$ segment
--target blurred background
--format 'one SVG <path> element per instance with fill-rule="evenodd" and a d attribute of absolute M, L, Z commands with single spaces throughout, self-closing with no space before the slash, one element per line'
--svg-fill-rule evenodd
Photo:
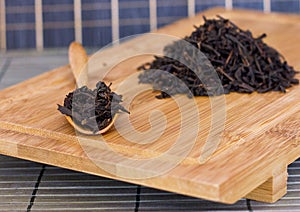
<path fill-rule="evenodd" d="M 82 42 L 84 46 L 99 48 L 113 41 L 126 36 L 139 33 L 144 33 L 175 21 L 184 17 L 191 16 L 206 9 L 213 7 L 240 8 L 244 8 L 264 11 L 269 12 L 300 13 L 300 0 L 175 0 L 69 0 L 0 0 L 0 47 L 1 51 L 16 49 L 33 49 L 42 50 L 45 48 L 60 48 L 67 47 L 70 42 L 74 40 Z"/>

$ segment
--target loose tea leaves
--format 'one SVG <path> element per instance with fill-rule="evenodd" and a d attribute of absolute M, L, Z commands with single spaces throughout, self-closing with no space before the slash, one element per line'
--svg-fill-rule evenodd
<path fill-rule="evenodd" d="M 110 88 L 111 84 L 108 86 L 103 82 L 99 81 L 96 85 L 96 89 L 92 90 L 85 86 L 79 88 L 72 92 L 68 94 L 64 100 L 64 106 L 58 105 L 58 110 L 63 114 L 71 117 L 75 124 L 84 128 L 90 130 L 95 133 L 98 131 L 103 129 L 109 125 L 113 118 L 117 113 L 121 111 L 129 113 L 120 103 L 122 102 L 122 96 L 112 92 Z"/>
<path fill-rule="evenodd" d="M 199 50 L 205 55 L 217 73 L 223 87 L 223 89 L 218 89 L 218 91 L 210 92 L 210 85 L 218 83 L 206 78 L 200 80 L 194 72 L 190 68 L 173 58 L 174 54 L 181 55 L 181 57 L 193 57 L 195 51 L 187 51 L 180 41 L 175 42 L 165 47 L 163 57 L 156 56 L 153 62 L 145 64 L 138 69 L 144 70 L 139 76 L 140 83 L 148 83 L 153 85 L 154 90 L 160 90 L 161 94 L 156 98 L 166 98 L 179 93 L 186 93 L 186 89 L 178 89 L 174 81 L 165 79 L 164 72 L 167 72 L 175 76 L 184 82 L 194 96 L 201 96 L 227 94 L 231 92 L 250 93 L 255 92 L 262 93 L 270 91 L 275 91 L 286 92 L 286 88 L 290 87 L 294 84 L 299 84 L 299 80 L 294 78 L 297 72 L 293 67 L 289 66 L 281 54 L 277 51 L 262 41 L 267 35 L 263 34 L 255 39 L 249 30 L 244 31 L 227 19 L 218 15 L 218 19 L 206 19 L 204 16 L 204 24 L 196 28 L 194 32 L 189 36 L 185 37 L 183 41 L 187 42 L 195 47 L 194 49 Z"/>

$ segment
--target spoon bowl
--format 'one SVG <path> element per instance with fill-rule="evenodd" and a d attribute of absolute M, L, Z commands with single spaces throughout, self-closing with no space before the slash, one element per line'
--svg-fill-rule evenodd
<path fill-rule="evenodd" d="M 98 135 L 102 134 L 106 132 L 113 126 L 116 119 L 118 115 L 116 114 L 113 118 L 109 125 L 103 129 L 98 131 L 99 132 L 95 132 L 95 133 L 80 126 L 75 124 L 74 122 L 70 116 L 65 116 L 67 120 L 70 124 L 70 125 L 74 127 L 74 129 L 83 134 L 88 135 Z"/>

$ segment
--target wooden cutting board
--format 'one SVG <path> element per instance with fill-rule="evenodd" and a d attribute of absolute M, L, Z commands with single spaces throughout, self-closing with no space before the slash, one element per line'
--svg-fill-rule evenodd
<path fill-rule="evenodd" d="M 57 110 L 57 104 L 62 102 L 66 94 L 72 90 L 75 84 L 69 66 L 61 67 L 1 91 L 0 96 L 0 153 L 11 156 L 44 163 L 142 185 L 224 203 L 234 203 L 242 197 L 273 203 L 286 193 L 287 173 L 287 166 L 299 157 L 300 153 L 300 103 L 300 86 L 295 86 L 288 90 L 286 94 L 274 92 L 263 94 L 231 94 L 217 98 L 199 97 L 191 100 L 194 106 L 190 108 L 184 97 L 178 96 L 179 106 L 174 99 L 156 100 L 152 91 L 140 92 L 129 104 L 126 97 L 142 88 L 134 79 L 123 88 L 123 81 L 136 72 L 138 66 L 152 59 L 151 54 L 131 57 L 136 52 L 151 53 L 161 51 L 165 44 L 163 40 L 143 35 L 103 51 L 94 57 L 90 72 L 90 84 L 93 85 L 109 67 L 113 67 L 105 78 L 106 82 L 113 82 L 113 87 L 125 96 L 125 105 L 131 112 L 130 116 L 121 115 L 116 127 L 103 136 L 85 136 L 77 134 Z M 214 18 L 217 14 L 230 19 L 242 28 L 251 30 L 256 35 L 267 33 L 267 43 L 280 51 L 291 65 L 300 70 L 299 42 L 300 38 L 300 17 L 295 15 L 267 14 L 251 11 L 226 11 L 222 9 L 212 9 L 203 13 L 209 18 Z M 155 32 L 182 37 L 191 33 L 193 26 L 202 23 L 202 13 L 195 17 L 182 20 Z M 129 120 L 132 126 L 123 125 Z M 215 152 L 213 147 L 220 142 Z M 156 130 L 155 137 L 150 130 Z"/>

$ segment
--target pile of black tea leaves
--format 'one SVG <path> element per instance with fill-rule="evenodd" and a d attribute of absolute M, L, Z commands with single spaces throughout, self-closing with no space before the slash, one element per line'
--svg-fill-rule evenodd
<path fill-rule="evenodd" d="M 227 94 L 231 92 L 250 93 L 254 92 L 263 93 L 270 91 L 275 91 L 286 92 L 287 88 L 300 82 L 294 77 L 298 72 L 293 67 L 289 66 L 283 56 L 276 50 L 266 44 L 263 40 L 267 34 L 263 34 L 255 38 L 249 30 L 243 30 L 227 19 L 217 15 L 217 19 L 208 19 L 203 16 L 204 24 L 195 28 L 191 35 L 164 47 L 164 56 L 156 56 L 152 62 L 144 64 L 137 69 L 143 70 L 139 75 L 139 82 L 153 85 L 154 90 L 162 91 L 156 98 L 166 98 L 176 94 L 183 93 L 188 94 L 189 97 L 194 96 L 205 96 Z M 209 61 L 209 64 L 204 64 L 202 68 L 198 68 L 193 65 L 194 55 L 201 56 L 205 58 L 196 58 L 197 64 Z M 178 86 L 178 82 L 175 80 L 168 79 L 167 75 L 173 75 L 180 80 L 184 82 L 185 86 Z M 211 69 L 219 77 L 212 77 Z M 187 48 L 185 44 L 186 42 L 194 48 Z M 222 89 L 221 89 L 216 85 L 221 83 Z M 196 51 L 202 53 L 197 55 Z M 188 92 L 184 87 L 189 88 Z M 199 74 L 203 76 L 199 79 Z"/>
<path fill-rule="evenodd" d="M 71 117 L 75 124 L 91 131 L 95 133 L 98 131 L 103 129 L 109 125 L 116 113 L 122 112 L 130 113 L 120 104 L 122 101 L 122 96 L 112 92 L 110 88 L 111 84 L 108 86 L 103 82 L 99 81 L 96 85 L 96 87 L 94 90 L 90 89 L 86 86 L 78 88 L 66 95 L 63 106 L 58 105 L 58 110 L 63 114 Z"/>

